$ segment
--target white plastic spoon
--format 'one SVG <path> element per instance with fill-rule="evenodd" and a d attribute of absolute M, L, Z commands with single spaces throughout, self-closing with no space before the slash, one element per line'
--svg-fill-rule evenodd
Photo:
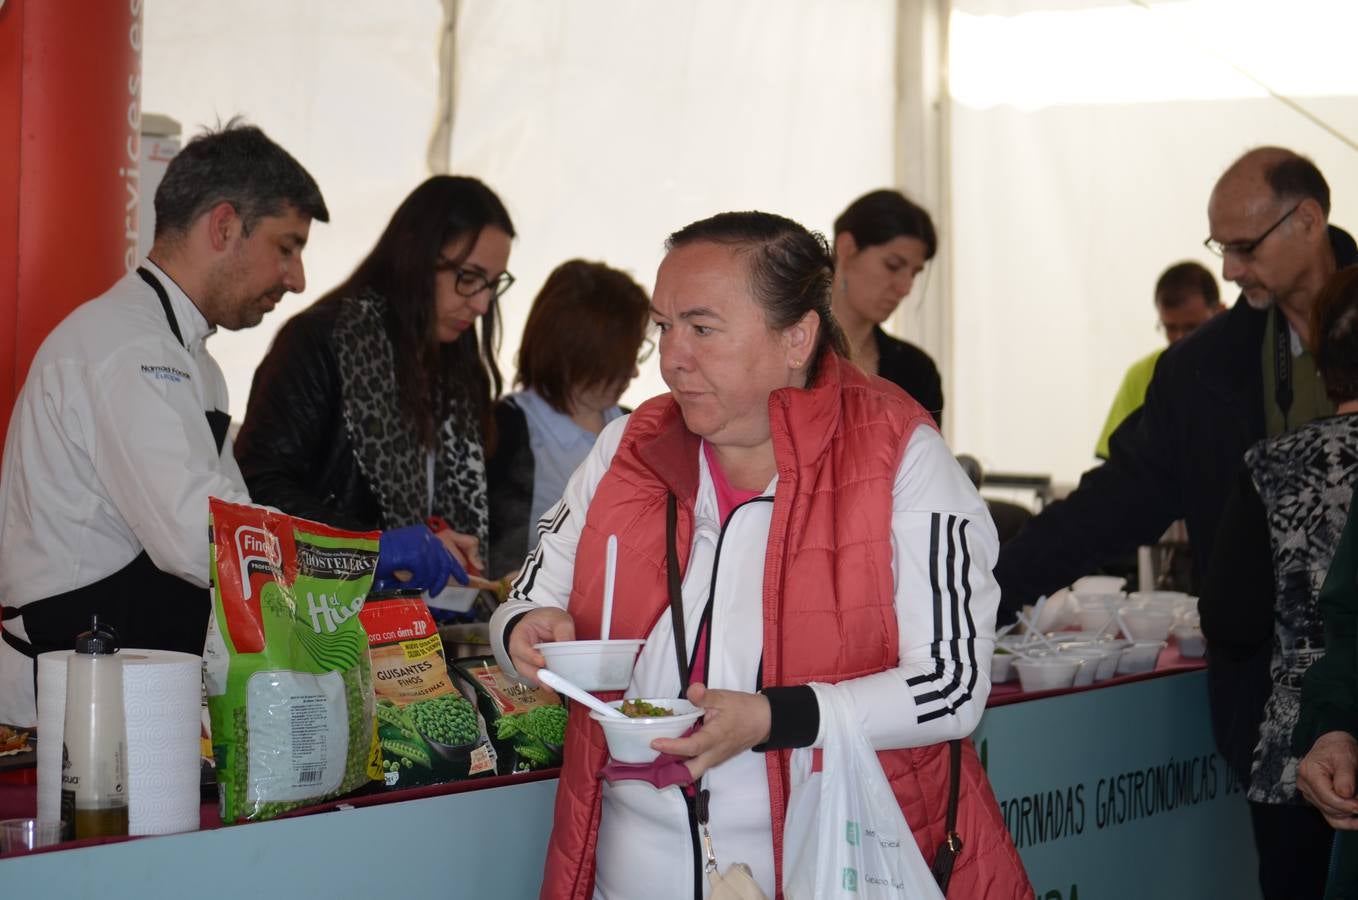
<path fill-rule="evenodd" d="M 574 699 L 600 714 L 608 717 L 624 719 L 628 718 L 625 714 L 614 708 L 609 706 L 590 693 L 563 677 L 547 669 L 543 668 L 538 670 L 536 677 L 540 682 Z"/>
<path fill-rule="evenodd" d="M 1122 633 L 1125 638 L 1130 641 L 1137 640 L 1128 626 L 1120 610 L 1116 610 L 1114 614 L 1117 622 Z"/>
<path fill-rule="evenodd" d="M 1019 620 L 1028 628 L 1029 634 L 1035 637 L 1037 641 L 1041 643 L 1054 653 L 1059 653 L 1059 648 L 1050 642 L 1047 637 L 1035 628 L 1034 624 L 1027 619 L 1022 612 L 1018 612 L 1017 615 Z"/>
<path fill-rule="evenodd" d="M 607 540 L 604 596 L 600 636 L 602 640 L 606 641 L 610 638 L 611 619 L 613 607 L 618 542 L 616 534 L 610 534 Z"/>
<path fill-rule="evenodd" d="M 1093 636 L 1091 640 L 1097 641 L 1102 640 L 1108 634 L 1109 628 L 1117 622 L 1117 619 L 1111 614 L 1104 624 Z"/>

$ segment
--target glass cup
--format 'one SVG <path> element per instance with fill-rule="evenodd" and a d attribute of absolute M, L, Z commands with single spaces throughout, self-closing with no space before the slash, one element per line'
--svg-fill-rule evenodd
<path fill-rule="evenodd" d="M 57 822 L 46 822 L 33 818 L 17 818 L 0 821 L 0 855 L 8 856 L 26 853 L 38 848 L 60 843 L 61 838 L 61 824 Z"/>

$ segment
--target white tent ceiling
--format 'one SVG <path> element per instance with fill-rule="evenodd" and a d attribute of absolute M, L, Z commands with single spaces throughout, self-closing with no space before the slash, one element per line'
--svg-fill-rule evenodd
<path fill-rule="evenodd" d="M 520 282 L 506 297 L 505 369 L 509 371 L 525 311 L 547 271 L 571 255 L 601 259 L 651 284 L 665 234 L 695 218 L 729 208 L 767 207 L 824 230 L 850 199 L 871 187 L 902 183 L 936 212 L 947 253 L 897 317 L 896 330 L 922 343 L 944 364 L 951 443 L 996 468 L 1074 476 L 1086 465 L 1107 405 L 1126 365 L 1157 344 L 1150 289 L 1161 268 L 1183 257 L 1214 263 L 1202 248 L 1207 193 L 1219 170 L 1249 145 L 1281 143 L 1312 155 L 1332 182 L 1336 222 L 1353 224 L 1358 202 L 1354 149 L 1262 89 L 1264 83 L 1350 136 L 1358 134 L 1358 74 L 1347 45 L 1358 29 L 1358 6 L 1343 0 L 1126 2 L 1082 0 L 645 0 L 448 0 L 456 15 L 447 166 L 485 179 L 505 198 L 520 232 L 510 264 Z M 428 173 L 431 141 L 441 117 L 439 47 L 446 12 L 440 0 L 289 0 L 146 0 L 143 108 L 196 126 L 240 113 L 264 127 L 312 170 L 328 196 L 333 223 L 315 228 L 307 254 L 309 288 L 257 329 L 213 338 L 240 417 L 254 368 L 281 321 L 340 280 L 367 250 L 402 196 Z M 627 396 L 633 403 L 663 389 L 653 361 Z"/>

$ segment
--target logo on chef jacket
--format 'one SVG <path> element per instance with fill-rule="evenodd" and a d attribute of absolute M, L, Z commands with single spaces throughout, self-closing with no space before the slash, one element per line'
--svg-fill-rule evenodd
<path fill-rule="evenodd" d="M 262 574 L 270 578 L 281 568 L 282 562 L 281 548 L 276 537 L 261 528 L 249 526 L 241 526 L 235 533 L 236 548 L 241 572 L 241 580 L 245 599 L 251 598 L 254 586 L 250 577 L 255 574 Z"/>
<path fill-rule="evenodd" d="M 192 380 L 190 373 L 186 371 L 172 366 L 163 365 L 141 364 L 140 369 L 142 374 L 154 380 L 178 383 Z"/>

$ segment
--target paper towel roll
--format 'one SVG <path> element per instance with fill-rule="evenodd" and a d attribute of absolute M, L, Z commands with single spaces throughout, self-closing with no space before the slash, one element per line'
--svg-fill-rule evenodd
<path fill-rule="evenodd" d="M 170 834 L 199 828 L 201 657 L 183 653 L 129 648 L 118 652 L 123 665 L 123 690 L 128 760 L 129 833 L 135 835 Z M 52 651 L 38 657 L 38 818 L 47 822 L 60 820 L 60 785 L 65 708 L 67 659 L 74 651 Z"/>

